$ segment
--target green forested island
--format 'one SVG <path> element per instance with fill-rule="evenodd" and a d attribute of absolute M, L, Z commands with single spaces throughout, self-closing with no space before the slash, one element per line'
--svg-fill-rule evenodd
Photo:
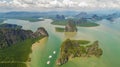
<path fill-rule="evenodd" d="M 25 63 L 24 65 L 23 63 L 31 61 L 30 60 L 29 55 L 31 52 L 31 48 L 33 43 L 37 42 L 39 40 L 44 37 L 47 37 L 48 35 L 47 31 L 42 27 L 39 28 L 35 31 L 37 32 L 33 32 L 30 30 L 26 30 L 22 29 L 22 27 L 18 25 L 12 24 L 4 24 L 0 25 L 0 63 L 1 61 L 0 67 L 1 67 L 3 63 L 4 66 L 4 63 L 9 63 L 8 65 L 12 65 L 8 67 L 18 67 L 20 66 L 16 66 L 14 65 L 19 65 L 23 67 L 25 67 Z M 12 62 L 13 64 L 13 65 L 11 64 Z M 7 67 L 7 64 L 5 64 L 6 65 Z"/>
<path fill-rule="evenodd" d="M 50 24 L 56 25 L 60 25 L 65 26 L 66 25 L 68 21 L 70 21 L 77 26 L 82 27 L 91 27 L 98 26 L 100 25 L 96 23 L 85 19 L 67 19 L 63 20 L 55 20 Z"/>
<path fill-rule="evenodd" d="M 65 26 L 64 28 L 59 27 L 55 27 L 56 32 L 77 32 L 77 28 L 76 24 L 75 24 L 70 21 L 68 21 Z"/>
<path fill-rule="evenodd" d="M 45 19 L 34 18 L 28 17 L 29 18 L 23 17 L 19 18 L 13 18 L 16 19 L 23 20 L 31 22 L 35 22 L 42 21 Z"/>
<path fill-rule="evenodd" d="M 0 18 L 0 23 L 3 23 L 5 20 L 10 19 L 14 19 L 23 20 L 31 22 L 35 22 L 42 21 L 45 19 L 41 19 L 32 17 L 15 17 L 11 18 L 5 18 L 7 19 Z"/>
<path fill-rule="evenodd" d="M 76 19 L 72 20 L 71 19 L 67 20 L 56 20 L 51 23 L 51 24 L 56 25 L 60 25 L 65 26 L 65 28 L 57 27 L 55 27 L 55 31 L 58 32 L 77 32 L 77 26 L 82 27 L 90 27 L 99 26 L 99 24 L 85 20 L 74 20 Z"/>
<path fill-rule="evenodd" d="M 89 44 L 89 41 L 83 40 L 72 40 L 68 39 L 64 41 L 61 46 L 60 50 L 60 54 L 59 58 L 56 63 L 58 64 L 56 65 L 62 65 L 68 62 L 69 60 L 69 59 L 77 57 L 88 57 L 93 56 L 100 57 L 101 56 L 103 52 L 101 48 L 99 48 L 99 44 L 98 41 L 95 41 L 93 44 L 89 45 L 81 45 L 84 44 Z"/>

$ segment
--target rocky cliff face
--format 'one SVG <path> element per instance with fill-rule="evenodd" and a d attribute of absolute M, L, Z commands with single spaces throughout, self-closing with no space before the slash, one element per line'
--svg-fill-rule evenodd
<path fill-rule="evenodd" d="M 99 47 L 98 41 L 96 41 L 93 43 L 94 44 L 86 47 L 87 56 L 89 56 L 94 55 L 98 57 L 102 55 L 102 49 L 100 48 Z"/>
<path fill-rule="evenodd" d="M 72 23 L 75 21 L 69 20 L 66 26 L 65 27 L 65 32 L 77 32 L 77 28 L 75 24 Z"/>
<path fill-rule="evenodd" d="M 43 27 L 39 27 L 35 33 L 33 34 L 38 37 L 38 36 L 42 35 L 43 36 L 49 36 L 47 32 Z"/>
<path fill-rule="evenodd" d="M 7 28 L 3 27 L 5 28 L 0 28 L 0 48 L 4 48 L 8 47 L 17 43 L 25 40 L 29 38 L 35 38 L 41 36 L 48 36 L 48 34 L 46 30 L 42 27 L 38 28 L 38 29 L 35 33 L 30 30 L 26 30 L 13 28 L 13 25 L 12 28 Z"/>
<path fill-rule="evenodd" d="M 62 65 L 68 62 L 70 58 L 79 57 L 88 57 L 93 56 L 100 57 L 101 56 L 103 51 L 101 51 L 103 50 L 99 48 L 98 40 L 97 42 L 96 40 L 93 44 L 86 46 L 88 45 L 84 46 L 82 46 L 78 43 L 80 42 L 78 42 L 74 40 L 75 41 L 68 39 L 66 41 L 65 40 L 61 46 L 60 53 L 60 57 L 57 61 L 56 64 L 58 65 Z"/>
<path fill-rule="evenodd" d="M 0 48 L 4 48 L 12 45 L 12 44 L 16 44 L 17 42 L 24 41 L 26 39 L 34 37 L 33 36 L 33 32 L 29 30 L 15 29 L 0 29 Z"/>
<path fill-rule="evenodd" d="M 5 28 L 17 29 L 21 29 L 22 27 L 22 26 L 14 24 L 10 24 L 4 23 L 5 24 L 0 24 L 0 28 L 4 28 L 7 29 Z"/>

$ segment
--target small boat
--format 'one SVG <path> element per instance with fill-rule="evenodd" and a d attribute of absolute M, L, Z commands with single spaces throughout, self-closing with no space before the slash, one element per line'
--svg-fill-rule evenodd
<path fill-rule="evenodd" d="M 56 54 L 56 51 L 53 51 L 53 54 Z"/>
<path fill-rule="evenodd" d="M 49 57 L 50 58 L 52 58 L 51 54 Z"/>
<path fill-rule="evenodd" d="M 47 64 L 50 64 L 50 61 L 47 61 Z"/>

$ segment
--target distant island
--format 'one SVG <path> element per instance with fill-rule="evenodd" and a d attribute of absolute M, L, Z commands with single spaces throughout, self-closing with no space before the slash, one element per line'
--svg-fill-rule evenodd
<path fill-rule="evenodd" d="M 89 41 L 83 40 L 72 40 L 68 39 L 64 41 L 61 46 L 60 51 L 60 55 L 58 60 L 57 58 L 56 64 L 58 65 L 62 65 L 68 62 L 69 60 L 69 59 L 77 57 L 88 57 L 93 56 L 100 57 L 103 53 L 102 49 L 98 47 L 100 46 L 99 45 L 98 41 L 96 41 L 92 44 L 90 45 L 86 45 L 89 44 Z"/>
<path fill-rule="evenodd" d="M 13 18 L 6 18 L 9 19 L 14 19 L 23 20 L 31 22 L 36 22 L 45 20 L 43 19 L 31 17 L 15 17 Z M 0 19 L 0 23 L 2 23 L 7 19 Z"/>
<path fill-rule="evenodd" d="M 80 19 L 81 20 L 73 20 L 73 23 L 80 27 L 93 27 L 98 26 L 100 25 L 94 22 L 89 21 L 85 21 Z M 56 25 L 60 25 L 65 26 L 66 25 L 68 20 L 55 20 L 50 24 Z"/>
<path fill-rule="evenodd" d="M 77 28 L 76 24 L 72 23 L 69 19 L 69 21 L 67 21 L 67 23 L 64 28 L 56 27 L 55 28 L 56 32 L 77 32 Z"/>
<path fill-rule="evenodd" d="M 59 15 L 57 11 L 43 12 L 32 12 L 20 11 L 16 12 L 18 11 L 14 11 L 10 12 L 6 12 L 2 13 L 0 11 L 0 23 L 4 21 L 5 18 L 5 20 L 8 19 L 16 19 L 27 20 L 31 22 L 36 22 L 41 20 L 39 18 L 43 17 L 41 18 L 47 18 L 55 20 L 52 22 L 52 24 L 57 25 L 64 25 L 64 22 L 68 21 L 66 20 L 73 18 L 71 19 L 75 20 L 76 24 L 78 21 L 79 25 L 77 26 L 88 27 L 98 26 L 98 24 L 94 22 L 96 21 L 99 21 L 103 19 L 110 20 L 108 21 L 113 21 L 113 19 L 118 18 L 120 17 L 120 12 L 115 12 L 108 14 L 102 14 L 100 15 L 99 13 L 95 13 L 83 12 L 85 11 L 81 12 L 71 11 L 67 11 L 59 12 Z M 82 20 L 81 19 L 85 20 L 84 19 L 88 21 L 84 23 L 80 23 L 83 22 L 78 20 Z"/>
<path fill-rule="evenodd" d="M 32 17 L 26 17 L 28 18 L 24 17 L 20 17 L 22 18 L 12 18 L 14 19 L 25 20 L 25 21 L 34 22 L 43 21 L 45 19 L 41 19 Z"/>
<path fill-rule="evenodd" d="M 77 32 L 77 29 L 76 24 L 75 24 L 70 20 L 69 20 L 66 25 L 65 28 L 65 32 Z"/>
<path fill-rule="evenodd" d="M 56 25 L 60 25 L 65 26 L 65 28 L 61 27 L 55 27 L 55 31 L 58 32 L 77 32 L 77 27 L 93 27 L 98 26 L 100 25 L 96 23 L 85 18 L 79 18 L 81 19 L 76 18 L 72 19 L 65 19 L 64 15 L 61 16 L 57 15 L 56 14 L 56 18 L 54 18 L 52 23 L 50 24 Z"/>
<path fill-rule="evenodd" d="M 1 23 L 6 20 L 9 19 L 14 19 L 23 20 L 31 22 L 36 22 L 45 20 L 43 19 L 39 19 L 43 16 L 40 15 L 43 13 L 31 12 L 6 12 L 4 13 L 0 13 L 0 21 Z"/>
<path fill-rule="evenodd" d="M 67 21 L 72 22 L 72 24 L 75 24 L 76 26 L 83 27 L 91 27 L 98 26 L 100 25 L 96 23 L 91 19 L 90 19 L 83 17 L 79 17 L 79 18 L 75 16 L 74 18 L 65 18 L 65 16 L 63 15 L 55 15 L 57 16 L 53 19 L 54 21 L 50 24 L 57 25 L 61 25 L 65 26 L 67 23 Z M 91 18 L 95 19 L 94 16 Z"/>

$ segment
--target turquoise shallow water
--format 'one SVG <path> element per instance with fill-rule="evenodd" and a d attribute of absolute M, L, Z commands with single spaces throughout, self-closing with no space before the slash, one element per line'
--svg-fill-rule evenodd
<path fill-rule="evenodd" d="M 98 40 L 100 44 L 100 46 L 103 50 L 103 55 L 99 58 L 94 57 L 84 58 L 75 58 L 71 60 L 67 63 L 61 66 L 62 67 L 120 67 L 120 49 L 120 24 L 110 23 L 108 21 L 104 20 L 97 22 L 101 24 L 101 26 L 97 27 L 86 28 L 82 27 L 78 27 L 79 32 L 71 39 L 82 39 L 89 40 L 93 42 L 93 41 Z M 6 23 L 10 23 L 15 24 L 22 25 L 24 29 L 30 29 L 34 31 L 39 27 L 45 27 L 47 30 L 50 36 L 49 38 L 43 39 L 44 43 L 40 43 L 37 47 L 38 48 L 34 49 L 31 55 L 32 60 L 31 65 L 31 67 L 59 67 L 55 65 L 55 61 L 57 58 L 59 54 L 60 45 L 65 38 L 66 40 L 66 35 L 63 34 L 65 33 L 61 33 L 55 32 L 54 27 L 56 27 L 52 25 L 49 23 L 53 21 L 49 19 L 47 19 L 44 21 L 37 22 L 31 23 L 26 21 L 18 20 L 8 20 L 4 22 Z M 49 55 L 51 55 L 53 56 L 52 59 L 48 59 Z M 48 60 L 52 62 L 48 65 L 46 63 Z M 52 51 L 54 51 L 58 52 L 54 55 L 53 55 Z"/>
<path fill-rule="evenodd" d="M 103 50 L 103 55 L 99 58 L 93 57 L 85 59 L 87 58 L 77 58 L 70 61 L 66 64 L 60 67 L 74 67 L 72 66 L 79 67 L 119 67 L 120 65 L 120 57 L 119 59 L 120 55 L 120 26 L 117 24 L 111 24 L 104 21 L 102 21 L 100 22 L 102 26 L 94 28 L 79 28 L 79 32 L 82 33 L 83 33 L 87 36 L 91 36 L 90 38 L 93 40 L 98 40 L 100 44 L 100 46 Z M 81 34 L 81 36 L 85 36 L 83 35 Z"/>

